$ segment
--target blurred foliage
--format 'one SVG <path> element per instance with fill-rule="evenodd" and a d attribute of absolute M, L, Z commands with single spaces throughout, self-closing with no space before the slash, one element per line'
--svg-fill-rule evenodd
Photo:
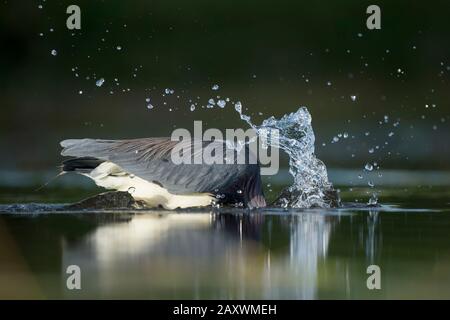
<path fill-rule="evenodd" d="M 305 104 L 311 112 L 316 135 L 318 156 L 330 167 L 362 167 L 366 161 L 377 161 L 382 167 L 450 169 L 449 128 L 449 58 L 450 5 L 449 1 L 376 1 L 382 12 L 382 30 L 369 31 L 365 26 L 369 1 L 224 1 L 136 1 L 22 1 L 2 0 L 0 4 L 0 69 L 1 110 L 0 125 L 1 169 L 45 169 L 59 163 L 59 140 L 70 137 L 124 138 L 170 135 L 174 127 L 192 128 L 192 120 L 204 120 L 205 126 L 222 128 L 245 127 L 229 103 L 224 110 L 200 108 L 211 98 L 228 97 L 233 101 L 240 100 L 257 123 L 270 115 L 279 117 Z M 82 30 L 73 32 L 66 29 L 66 7 L 71 4 L 79 5 L 82 12 Z M 349 137 L 331 145 L 332 137 L 348 132 Z M 165 87 L 175 89 L 175 95 L 163 96 Z M 103 76 L 105 84 L 98 88 L 94 82 Z M 154 109 L 146 109 L 146 98 L 150 98 Z M 189 106 L 198 101 L 196 112 L 189 112 Z M 217 83 L 221 88 L 212 92 L 211 86 Z"/>

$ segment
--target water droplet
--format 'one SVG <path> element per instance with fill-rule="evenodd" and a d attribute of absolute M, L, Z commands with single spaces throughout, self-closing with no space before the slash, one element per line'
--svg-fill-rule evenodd
<path fill-rule="evenodd" d="M 101 78 L 96 81 L 96 86 L 99 87 L 100 87 L 104 84 L 105 80 L 104 78 Z"/>
<path fill-rule="evenodd" d="M 234 106 L 236 111 L 239 113 L 242 113 L 242 105 L 240 101 L 237 101 Z"/>
<path fill-rule="evenodd" d="M 367 151 L 371 154 L 374 153 L 374 148 L 371 148 Z"/>
<path fill-rule="evenodd" d="M 348 138 L 348 134 L 349 133 L 345 132 L 344 131 L 343 136 L 345 139 Z"/>
<path fill-rule="evenodd" d="M 366 163 L 365 168 L 364 166 L 365 170 L 370 171 L 374 170 L 373 169 L 373 165 L 369 163 Z"/>
<path fill-rule="evenodd" d="M 211 89 L 215 91 L 219 90 L 219 85 L 215 84 L 214 84 Z"/>
<path fill-rule="evenodd" d="M 387 135 L 390 137 L 392 137 L 394 134 L 394 132 L 391 132 Z"/>
<path fill-rule="evenodd" d="M 167 88 L 164 90 L 165 94 L 170 95 L 174 93 L 174 90 L 169 88 Z"/>
<path fill-rule="evenodd" d="M 356 95 L 351 95 L 350 97 L 353 102 L 356 101 L 357 98 Z"/>
<path fill-rule="evenodd" d="M 223 100 L 218 100 L 217 104 L 220 108 L 224 108 L 226 106 L 226 102 Z"/>
<path fill-rule="evenodd" d="M 242 194 L 242 190 L 237 190 L 237 192 L 238 194 Z"/>
<path fill-rule="evenodd" d="M 134 187 L 130 187 L 129 189 L 128 187 L 128 192 L 129 194 L 133 194 L 136 190 L 136 188 Z"/>
<path fill-rule="evenodd" d="M 54 48 L 52 51 L 51 49 L 51 54 L 54 56 L 58 55 L 57 54 L 57 52 Z"/>
<path fill-rule="evenodd" d="M 145 100 L 148 104 L 150 102 L 150 98 L 147 97 Z"/>
<path fill-rule="evenodd" d="M 194 104 L 193 103 L 190 107 L 190 111 L 194 111 L 196 108 Z"/>
<path fill-rule="evenodd" d="M 152 109 L 155 107 L 153 105 L 149 103 L 148 105 L 147 103 L 147 109 L 151 110 Z"/>
<path fill-rule="evenodd" d="M 368 185 L 371 187 L 374 187 L 374 183 L 372 181 L 368 181 Z"/>
<path fill-rule="evenodd" d="M 81 89 L 78 93 L 81 95 L 82 93 L 83 95 L 83 91 Z"/>

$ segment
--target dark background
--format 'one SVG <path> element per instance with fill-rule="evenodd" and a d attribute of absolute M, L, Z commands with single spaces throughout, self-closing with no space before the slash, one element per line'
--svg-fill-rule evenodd
<path fill-rule="evenodd" d="M 153 136 L 169 136 L 175 127 L 192 128 L 193 120 L 203 120 L 207 127 L 230 128 L 246 127 L 230 103 L 223 109 L 200 109 L 218 95 L 241 101 L 256 123 L 272 115 L 279 117 L 304 105 L 311 111 L 316 137 L 316 153 L 330 167 L 349 167 L 362 168 L 367 161 L 376 161 L 384 168 L 417 169 L 450 169 L 449 129 L 450 19 L 449 1 L 241 1 L 183 0 L 161 1 L 1 1 L 0 8 L 0 170 L 37 170 L 53 168 L 60 162 L 58 141 L 67 138 L 127 138 Z M 66 7 L 74 3 L 81 7 L 82 30 L 73 32 L 66 28 Z M 366 7 L 374 3 L 381 7 L 382 29 L 371 31 L 366 28 Z M 330 144 L 333 137 L 348 132 L 349 137 Z M 190 100 L 200 102 L 195 113 L 189 110 Z M 164 88 L 175 89 L 174 95 L 163 96 Z M 151 99 L 154 110 L 146 109 L 146 97 Z M 97 87 L 95 83 L 98 78 L 105 78 L 103 86 Z M 221 86 L 217 92 L 210 89 L 213 83 Z M 351 100 L 350 95 L 356 95 L 356 101 Z M 375 147 L 373 155 L 367 151 Z"/>

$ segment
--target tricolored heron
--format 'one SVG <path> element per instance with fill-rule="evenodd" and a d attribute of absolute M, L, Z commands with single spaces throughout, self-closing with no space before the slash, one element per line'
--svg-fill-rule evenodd
<path fill-rule="evenodd" d="M 82 174 L 94 180 L 97 185 L 111 190 L 128 191 L 135 200 L 143 201 L 148 207 L 156 207 L 160 206 L 167 209 L 207 206 L 214 202 L 225 204 L 238 204 L 251 208 L 266 207 L 263 191 L 258 161 L 241 164 L 236 161 L 237 156 L 232 163 L 185 163 L 177 164 L 172 161 L 171 154 L 179 142 L 173 141 L 169 138 L 142 138 L 144 139 L 120 140 L 76 139 L 65 140 L 60 143 L 63 148 L 61 155 L 73 157 L 63 162 L 62 172 L 74 172 Z M 208 146 L 211 142 L 199 142 L 204 146 Z M 194 146 L 195 142 L 189 142 L 190 146 Z M 244 149 L 248 151 L 247 144 Z M 228 144 L 223 144 L 226 149 Z"/>

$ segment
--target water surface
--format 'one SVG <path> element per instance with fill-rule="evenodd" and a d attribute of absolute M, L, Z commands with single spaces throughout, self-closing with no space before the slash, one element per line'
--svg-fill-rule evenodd
<path fill-rule="evenodd" d="M 383 188 L 380 207 L 368 207 L 353 200 L 368 193 L 364 188 L 355 188 L 350 192 L 342 187 L 342 196 L 347 203 L 340 209 L 289 210 L 273 209 L 251 212 L 237 209 L 169 211 L 160 210 L 55 212 L 50 210 L 56 206 L 29 205 L 11 206 L 17 200 L 29 199 L 21 202 L 50 202 L 56 198 L 72 201 L 81 196 L 88 195 L 92 190 L 62 188 L 58 191 L 52 189 L 39 193 L 43 199 L 28 190 L 2 188 L 0 212 L 0 298 L 49 298 L 76 299 L 80 298 L 201 299 L 323 299 L 450 298 L 450 224 L 448 187 L 413 187 Z M 82 290 L 72 292 L 66 288 L 66 267 L 74 264 L 80 266 L 82 273 Z M 366 286 L 366 268 L 372 264 L 380 265 L 382 290 L 368 290 Z"/>

